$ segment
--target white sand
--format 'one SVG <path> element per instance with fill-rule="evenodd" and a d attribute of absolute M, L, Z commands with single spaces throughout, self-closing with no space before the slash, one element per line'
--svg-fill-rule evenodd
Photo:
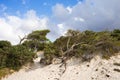
<path fill-rule="evenodd" d="M 113 65 L 113 63 L 120 63 L 120 55 L 117 56 L 112 56 L 110 60 L 104 60 L 99 57 L 97 57 L 91 60 L 91 62 L 86 62 L 82 63 L 78 60 L 76 59 L 72 59 L 67 62 L 67 67 L 65 73 L 63 73 L 64 69 L 65 69 L 63 65 L 63 67 L 58 67 L 62 64 L 52 64 L 48 66 L 44 67 L 41 67 L 41 65 L 39 65 L 37 61 L 39 61 L 40 58 L 37 58 L 35 61 L 35 67 L 34 67 L 31 69 L 27 71 L 26 71 L 23 69 L 18 72 L 14 73 L 11 75 L 1 80 L 120 80 L 120 72 L 118 72 L 114 71 L 115 67 L 116 69 L 120 69 L 120 66 Z"/>

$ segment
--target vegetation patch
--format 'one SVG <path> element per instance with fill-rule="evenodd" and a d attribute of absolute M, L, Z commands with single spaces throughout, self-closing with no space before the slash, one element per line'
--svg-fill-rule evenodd
<path fill-rule="evenodd" d="M 81 32 L 77 30 L 68 30 L 68 32 L 64 35 L 66 36 L 62 36 L 52 43 L 49 43 L 49 44 L 45 46 L 44 50 L 45 54 L 44 53 L 45 58 L 45 60 L 44 58 L 45 63 L 52 63 L 52 60 L 54 57 L 61 58 L 64 63 L 65 63 L 66 60 L 72 58 L 70 57 L 74 57 L 82 59 L 82 61 L 90 61 L 93 57 L 99 53 L 101 54 L 103 59 L 110 59 L 110 57 L 114 55 L 120 51 L 120 44 L 119 46 L 120 42 L 119 40 L 120 34 L 120 30 L 118 29 L 116 29 L 112 31 L 106 31 L 96 32 L 87 30 L 82 32 Z"/>
<path fill-rule="evenodd" d="M 8 41 L 0 41 L 0 78 L 5 76 L 6 75 L 11 73 L 11 70 L 17 71 L 22 68 L 22 66 L 26 65 L 28 63 L 32 63 L 34 58 L 36 57 L 36 53 L 34 52 L 37 52 L 39 50 L 43 50 L 46 43 L 47 43 L 48 39 L 47 40 L 46 36 L 49 31 L 50 30 L 36 30 L 38 31 L 34 31 L 26 36 L 22 38 L 20 36 L 20 40 L 19 44 L 15 45 L 13 45 Z"/>
<path fill-rule="evenodd" d="M 23 37 L 22 39 L 20 36 L 20 40 L 19 44 L 15 45 L 13 45 L 8 41 L 0 41 L 0 71 L 1 69 L 0 75 L 3 76 L 10 72 L 8 71 L 4 72 L 3 70 L 7 69 L 10 70 L 18 70 L 23 66 L 28 63 L 32 63 L 34 58 L 36 57 L 36 55 L 35 53 L 40 50 L 43 50 L 44 52 L 44 58 L 41 59 L 40 63 L 47 65 L 51 64 L 54 58 L 58 58 L 61 59 L 62 67 L 63 65 L 65 66 L 65 70 L 62 72 L 64 73 L 66 69 L 66 61 L 71 58 L 74 57 L 81 59 L 83 61 L 90 61 L 94 56 L 99 55 L 99 52 L 102 56 L 102 58 L 107 59 L 114 55 L 120 51 L 120 30 L 118 29 L 116 29 L 112 31 L 104 31 L 96 32 L 87 30 L 82 32 L 77 30 L 68 30 L 66 34 L 63 36 L 61 36 L 53 42 L 52 42 L 45 36 L 51 31 L 47 30 L 39 30 L 33 31 L 29 34 L 28 35 Z M 119 66 L 120 64 L 117 63 L 113 64 Z M 114 70 L 119 72 L 119 69 L 114 69 Z M 89 68 L 89 65 L 88 66 Z"/>
<path fill-rule="evenodd" d="M 7 75 L 11 74 L 15 71 L 13 70 L 11 70 L 7 68 L 2 68 L 4 69 L 0 69 L 0 79 L 6 76 Z"/>

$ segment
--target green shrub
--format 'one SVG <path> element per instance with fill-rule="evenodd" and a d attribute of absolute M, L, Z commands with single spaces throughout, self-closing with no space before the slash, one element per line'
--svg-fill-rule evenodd
<path fill-rule="evenodd" d="M 22 66 L 29 62 L 32 62 L 35 55 L 35 53 L 34 53 L 27 48 L 27 47 L 20 45 L 15 46 L 11 47 L 11 48 L 8 55 L 7 54 L 6 67 L 11 68 L 17 70 L 18 69 Z"/>

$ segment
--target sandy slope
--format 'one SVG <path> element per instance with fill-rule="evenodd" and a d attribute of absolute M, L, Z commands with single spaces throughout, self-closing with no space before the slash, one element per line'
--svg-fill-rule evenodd
<path fill-rule="evenodd" d="M 67 62 L 67 68 L 64 74 L 63 72 L 65 68 L 63 67 L 65 66 L 60 67 L 61 64 L 52 64 L 48 66 L 44 67 L 40 66 L 37 61 L 39 61 L 40 57 L 35 60 L 35 64 L 31 69 L 26 71 L 26 70 L 23 69 L 18 72 L 14 73 L 11 75 L 1 80 L 120 80 L 120 72 L 114 71 L 114 69 L 120 69 L 120 66 L 114 65 L 112 64 L 115 63 L 120 63 L 120 55 L 116 56 L 112 56 L 110 60 L 104 60 L 97 56 L 93 59 L 92 58 L 91 62 L 86 62 L 82 63 L 78 60 L 76 59 L 72 59 Z"/>

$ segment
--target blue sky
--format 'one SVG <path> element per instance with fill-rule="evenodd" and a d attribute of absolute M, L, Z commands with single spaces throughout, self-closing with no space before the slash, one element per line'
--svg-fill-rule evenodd
<path fill-rule="evenodd" d="M 90 30 L 99 31 L 103 30 L 107 30 L 120 29 L 120 0 L 0 0 L 0 40 L 8 40 L 12 42 L 12 44 L 17 44 L 19 41 L 20 40 L 18 36 L 20 36 L 22 37 L 34 30 L 37 30 L 48 29 L 52 31 L 46 36 L 52 41 L 54 41 L 54 40 L 62 35 L 64 35 L 68 29 L 81 30 L 79 31 Z"/>
<path fill-rule="evenodd" d="M 52 8 L 55 4 L 60 3 L 58 4 L 63 4 L 65 6 L 72 6 L 76 4 L 77 4 L 78 0 L 0 0 L 0 4 L 4 4 L 2 5 L 7 6 L 7 10 L 6 8 L 5 12 L 9 13 L 7 14 L 16 15 L 17 10 L 18 11 L 22 13 L 24 13 L 28 10 L 33 9 L 37 12 L 38 15 L 45 15 L 50 16 L 52 13 Z"/>

